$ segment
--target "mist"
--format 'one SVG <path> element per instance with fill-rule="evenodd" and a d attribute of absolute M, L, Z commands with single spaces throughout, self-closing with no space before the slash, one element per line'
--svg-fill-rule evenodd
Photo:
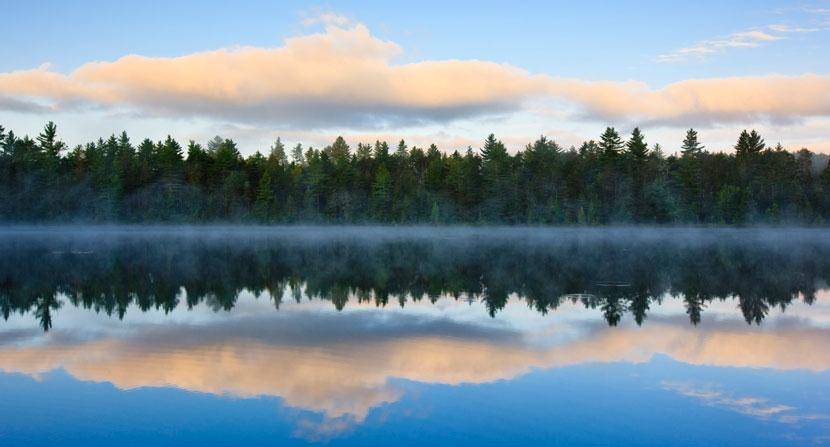
<path fill-rule="evenodd" d="M 373 302 L 377 307 L 445 297 L 481 301 L 494 318 L 514 295 L 541 313 L 553 312 L 564 302 L 578 302 L 589 308 L 602 308 L 608 325 L 616 325 L 625 314 L 631 314 L 640 325 L 646 320 L 649 307 L 668 297 L 682 299 L 692 323 L 697 324 L 710 301 L 735 299 L 748 324 L 759 324 L 773 307 L 783 308 L 793 301 L 814 302 L 817 292 L 828 288 L 830 277 L 830 240 L 825 229 L 803 228 L 673 228 L 611 227 L 605 228 L 491 227 L 229 226 L 18 226 L 0 228 L 0 307 L 6 317 L 15 310 L 49 316 L 48 308 L 59 309 L 63 300 L 79 306 L 121 317 L 131 308 L 172 310 L 182 304 L 190 308 L 204 301 L 216 310 L 230 311 L 243 291 L 266 296 L 277 310 L 284 298 L 329 301 L 338 311 L 352 302 Z M 40 323 L 47 330 L 52 320 Z"/>

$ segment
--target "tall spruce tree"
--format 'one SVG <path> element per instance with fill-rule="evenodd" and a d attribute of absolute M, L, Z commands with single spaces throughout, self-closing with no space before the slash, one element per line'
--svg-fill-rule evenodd
<path fill-rule="evenodd" d="M 277 138 L 270 148 L 269 159 L 271 162 L 279 165 L 283 165 L 287 163 L 287 158 L 284 145 L 282 142 L 280 137 Z"/>
<path fill-rule="evenodd" d="M 626 144 L 627 153 L 636 159 L 640 160 L 645 159 L 648 154 L 648 146 L 644 140 L 644 136 L 638 127 L 635 127 L 628 142 Z"/>
<path fill-rule="evenodd" d="M 619 134 L 614 127 L 607 127 L 603 134 L 600 137 L 600 141 L 598 146 L 604 155 L 609 156 L 617 155 L 624 148 L 624 144 Z"/>
<path fill-rule="evenodd" d="M 691 127 L 687 132 L 682 144 L 681 149 L 682 155 L 687 156 L 691 156 L 698 155 L 701 153 L 705 146 L 701 145 L 698 140 L 698 132 Z"/>
<path fill-rule="evenodd" d="M 747 130 L 743 130 L 740 135 L 737 144 L 735 145 L 736 155 L 743 156 L 760 153 L 765 147 L 765 142 L 754 128 L 751 132 L 747 132 Z"/>

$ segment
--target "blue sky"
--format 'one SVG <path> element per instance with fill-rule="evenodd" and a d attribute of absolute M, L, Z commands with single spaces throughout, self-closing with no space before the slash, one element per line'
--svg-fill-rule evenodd
<path fill-rule="evenodd" d="M 158 138 L 169 133 L 181 139 L 205 139 L 218 133 L 239 139 L 246 152 L 265 148 L 276 137 L 318 145 L 341 133 L 353 140 L 404 137 L 422 145 L 434 140 L 446 149 L 476 143 L 492 130 L 514 148 L 544 132 L 567 146 L 594 137 L 608 124 L 628 131 L 637 124 L 670 151 L 687 127 L 695 125 L 712 149 L 728 148 L 734 135 L 744 127 L 760 128 L 768 140 L 830 152 L 830 98 L 826 92 L 830 70 L 830 2 L 561 2 L 493 2 L 422 2 L 406 5 L 388 2 L 332 2 L 313 4 L 302 2 L 83 2 L 7 2 L 3 52 L 0 62 L 0 122 L 20 133 L 35 133 L 47 119 L 55 120 L 70 144 L 125 129 L 136 137 Z M 385 65 L 396 66 L 434 61 L 488 62 L 522 71 L 521 87 L 500 90 L 486 73 L 463 68 L 444 80 L 442 71 L 418 70 L 419 80 L 441 78 L 442 83 L 463 87 L 476 76 L 494 85 L 486 97 L 434 97 L 427 85 L 416 93 L 430 98 L 417 104 L 363 92 L 356 115 L 349 118 L 352 102 L 338 99 L 305 101 L 316 87 L 297 88 L 297 96 L 269 89 L 240 100 L 250 106 L 251 97 L 262 98 L 254 108 L 225 113 L 240 103 L 231 97 L 205 107 L 206 97 L 190 104 L 148 104 L 132 97 L 146 95 L 119 70 L 119 95 L 101 93 L 102 79 L 69 79 L 57 93 L 28 78 L 3 79 L 11 73 L 36 69 L 70 77 L 75 69 L 96 61 L 112 63 L 127 55 L 174 58 L 226 48 L 250 47 L 269 49 L 283 47 L 288 39 L 318 34 L 340 39 L 329 27 L 351 30 L 363 26 L 371 39 L 396 45 L 398 50 L 381 56 Z M 716 84 L 668 95 L 660 89 L 690 80 L 742 79 L 749 77 L 765 86 L 760 93 L 749 91 L 714 106 L 678 105 L 678 116 L 665 114 L 679 98 L 691 95 L 690 104 L 710 103 L 735 86 Z M 598 104 L 594 97 L 598 82 L 615 82 L 624 102 L 628 93 L 649 89 L 657 96 L 629 106 Z M 239 79 L 233 86 L 286 85 L 277 72 L 262 78 L 258 70 Z M 573 85 L 526 86 L 527 77 L 545 76 L 544 85 L 564 79 L 582 82 L 585 93 L 573 94 Z M 306 116 L 337 114 L 338 120 L 290 120 L 286 115 L 299 103 Z M 190 102 L 196 93 L 229 75 L 220 72 L 187 94 Z M 335 68 L 329 58 L 308 66 L 307 71 Z M 782 97 L 763 104 L 749 104 L 770 92 Z M 163 96 L 170 92 L 160 85 L 150 89 Z M 774 76 L 784 76 L 786 82 L 765 83 Z M 809 84 L 787 100 L 788 91 Z M 372 77 L 371 71 L 362 70 L 354 76 Z M 355 79 L 343 79 L 341 85 L 354 86 Z M 221 111 L 215 114 L 199 113 L 204 108 Z M 655 102 L 662 106 L 644 113 Z M 251 119 L 264 113 L 268 119 Z"/>

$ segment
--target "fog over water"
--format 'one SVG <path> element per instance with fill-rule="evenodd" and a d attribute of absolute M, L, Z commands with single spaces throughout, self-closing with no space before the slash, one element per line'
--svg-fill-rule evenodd
<path fill-rule="evenodd" d="M 9 397 L 0 402 L 0 439 L 46 445 L 55 438 L 67 444 L 106 443 L 99 432 L 102 422 L 122 439 L 138 444 L 170 440 L 218 446 L 249 435 L 252 444 L 417 444 L 426 439 L 435 444 L 499 445 L 505 439 L 521 439 L 525 445 L 549 445 L 550 439 L 571 439 L 570 445 L 794 445 L 819 442 L 830 434 L 830 400 L 822 390 L 830 378 L 830 232 L 813 228 L 641 228 L 425 227 L 65 226 L 20 226 L 0 228 L 0 392 Z M 56 420 L 49 436 L 32 430 L 24 414 Z M 681 443 L 668 425 L 695 433 Z M 108 406 L 124 413 L 122 420 L 99 410 Z"/>

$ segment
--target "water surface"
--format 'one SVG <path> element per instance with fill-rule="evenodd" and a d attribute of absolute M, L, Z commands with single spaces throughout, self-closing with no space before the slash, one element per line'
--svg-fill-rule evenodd
<path fill-rule="evenodd" d="M 818 445 L 830 443 L 830 233 L 820 229 L 583 229 L 461 228 L 17 227 L 0 230 L 0 393 L 0 444 L 5 445 L 588 445 Z"/>

